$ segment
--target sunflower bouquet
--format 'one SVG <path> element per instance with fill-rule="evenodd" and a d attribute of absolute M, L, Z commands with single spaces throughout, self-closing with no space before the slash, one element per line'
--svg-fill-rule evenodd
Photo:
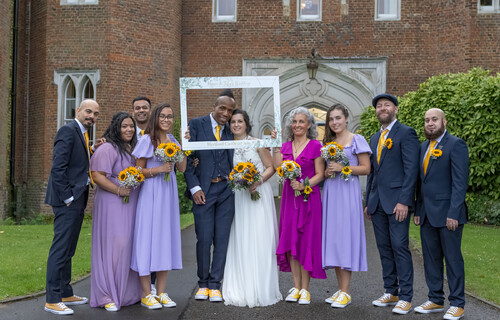
<path fill-rule="evenodd" d="M 162 143 L 158 146 L 154 152 L 154 156 L 162 162 L 181 162 L 184 158 L 185 154 L 177 144 L 172 142 L 170 143 Z M 170 173 L 166 171 L 164 178 L 165 181 L 170 181 Z"/>
<path fill-rule="evenodd" d="M 141 171 L 141 170 L 134 167 L 128 167 L 120 172 L 118 178 L 119 186 L 122 187 L 130 188 L 134 188 L 138 187 L 140 183 L 144 182 L 144 176 Z M 129 196 L 124 196 L 122 200 L 122 203 L 128 203 L 129 201 Z"/>
<path fill-rule="evenodd" d="M 240 162 L 232 170 L 229 175 L 229 185 L 233 191 L 238 190 L 246 190 L 254 183 L 262 180 L 262 176 L 256 168 L 254 164 L 250 162 Z M 259 192 L 255 191 L 254 193 L 251 193 L 251 199 L 254 201 L 259 200 L 261 196 Z"/>
<path fill-rule="evenodd" d="M 329 161 L 333 161 L 338 163 L 342 163 L 344 167 L 340 174 L 342 179 L 346 181 L 350 178 L 352 171 L 349 167 L 349 162 L 345 153 L 342 146 L 336 142 L 330 142 L 321 148 L 321 154 L 322 158 Z M 334 179 L 336 175 L 335 172 L 329 177 Z"/>
<path fill-rule="evenodd" d="M 279 182 L 282 183 L 287 179 L 291 181 L 301 176 L 301 168 L 299 164 L 294 161 L 290 160 L 286 160 L 282 162 L 281 166 L 277 168 L 277 173 L 280 178 L 279 177 Z M 300 196 L 301 192 L 297 190 L 295 190 L 295 196 Z"/>

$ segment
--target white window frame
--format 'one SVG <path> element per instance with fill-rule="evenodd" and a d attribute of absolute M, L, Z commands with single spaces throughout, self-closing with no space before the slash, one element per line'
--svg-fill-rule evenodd
<path fill-rule="evenodd" d="M 319 2 L 318 15 L 301 15 L 300 11 L 301 1 L 302 0 L 297 0 L 297 21 L 321 21 L 322 19 L 322 4 L 323 0 L 319 0 Z"/>
<path fill-rule="evenodd" d="M 93 99 L 95 100 L 97 93 L 96 88 L 100 81 L 100 70 L 83 70 L 79 71 L 69 70 L 60 70 L 58 71 L 54 70 L 54 82 L 58 87 L 58 106 L 57 129 L 68 123 L 70 119 L 66 119 L 66 91 L 68 82 L 72 81 L 75 87 L 75 108 L 78 108 L 83 98 L 84 91 L 87 80 L 91 83 L 94 95 Z M 95 141 L 95 134 L 96 130 L 94 125 L 92 132 L 92 137 L 90 137 L 91 142 Z"/>
<path fill-rule="evenodd" d="M 379 9 L 378 11 L 379 6 L 379 2 L 384 0 L 375 0 L 375 20 L 378 21 L 397 21 L 401 20 L 401 0 L 389 0 L 393 2 L 390 4 L 396 5 L 396 13 L 394 14 L 379 14 Z"/>
<path fill-rule="evenodd" d="M 219 16 L 218 13 L 218 8 L 219 0 L 212 0 L 212 22 L 236 22 L 237 20 L 237 0 L 233 0 L 234 2 L 234 12 L 232 16 Z"/>
<path fill-rule="evenodd" d="M 64 6 L 71 5 L 98 5 L 99 0 L 60 0 L 60 5 Z"/>
<path fill-rule="evenodd" d="M 478 13 L 500 13 L 500 0 L 492 0 L 492 5 L 488 6 L 483 5 L 479 4 L 481 3 L 480 0 L 477 1 L 478 5 Z"/>

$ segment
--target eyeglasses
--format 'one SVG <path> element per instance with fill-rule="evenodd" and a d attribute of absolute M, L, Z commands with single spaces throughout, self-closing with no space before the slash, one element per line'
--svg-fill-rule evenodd
<path fill-rule="evenodd" d="M 168 115 L 160 114 L 159 117 L 160 120 L 164 120 L 166 119 L 171 120 L 175 117 L 172 115 Z"/>

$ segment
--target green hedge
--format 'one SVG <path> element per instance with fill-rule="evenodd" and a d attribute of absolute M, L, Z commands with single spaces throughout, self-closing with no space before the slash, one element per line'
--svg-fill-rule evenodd
<path fill-rule="evenodd" d="M 469 184 L 467 198 L 469 206 L 469 218 L 471 222 L 494 224 L 500 225 L 500 78 L 500 74 L 493 75 L 488 71 L 479 68 L 475 68 L 466 73 L 445 74 L 432 77 L 420 85 L 418 91 L 410 92 L 399 98 L 399 109 L 397 117 L 399 121 L 414 128 L 421 141 L 425 141 L 424 130 L 424 114 L 430 108 L 441 108 L 445 113 L 448 121 L 447 130 L 452 134 L 465 140 L 469 148 L 470 166 Z M 380 128 L 373 106 L 368 106 L 361 116 L 361 127 L 360 131 L 367 139 Z"/>
<path fill-rule="evenodd" d="M 184 174 L 178 171 L 177 170 L 176 175 L 178 190 L 178 198 L 179 204 L 180 214 L 187 214 L 192 212 L 192 201 L 187 198 L 184 194 L 186 189 L 186 183 L 184 178 Z M 180 127 L 181 129 L 180 115 L 175 119 L 173 131 L 172 133 L 179 143 L 181 141 L 180 136 Z"/>

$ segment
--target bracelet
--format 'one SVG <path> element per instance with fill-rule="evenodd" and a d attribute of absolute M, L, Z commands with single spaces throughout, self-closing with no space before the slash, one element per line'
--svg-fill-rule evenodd
<path fill-rule="evenodd" d="M 152 170 L 152 168 L 148 168 L 151 170 L 149 170 L 150 176 L 151 177 L 153 177 Z"/>
<path fill-rule="evenodd" d="M 122 187 L 118 186 L 117 193 L 118 196 L 120 196 L 120 188 Z"/>

